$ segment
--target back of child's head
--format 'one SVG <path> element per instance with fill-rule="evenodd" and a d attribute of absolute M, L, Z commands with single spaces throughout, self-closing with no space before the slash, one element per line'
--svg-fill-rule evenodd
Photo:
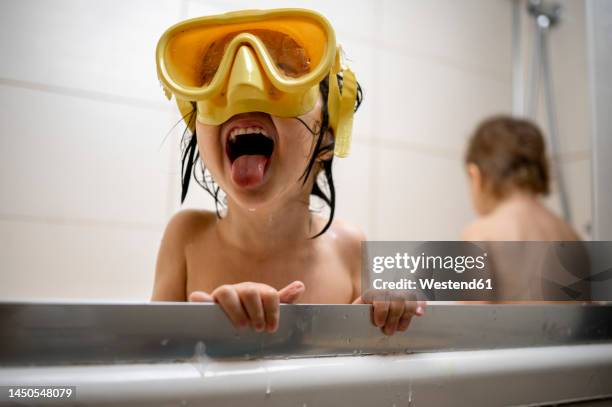
<path fill-rule="evenodd" d="M 507 116 L 496 116 L 483 121 L 476 129 L 469 142 L 465 158 L 466 164 L 473 164 L 477 165 L 482 176 L 485 188 L 497 198 L 504 198 L 515 191 L 527 192 L 546 195 L 549 191 L 549 172 L 546 151 L 545 141 L 539 128 L 528 120 L 518 119 Z"/>

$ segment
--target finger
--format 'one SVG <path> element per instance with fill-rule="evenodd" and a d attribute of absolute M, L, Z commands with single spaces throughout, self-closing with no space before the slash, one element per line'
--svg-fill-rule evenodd
<path fill-rule="evenodd" d="M 306 288 L 304 284 L 300 281 L 295 281 L 278 291 L 280 303 L 295 303 L 298 299 L 304 292 Z"/>
<path fill-rule="evenodd" d="M 397 329 L 397 330 L 402 332 L 406 331 L 409 326 L 413 316 L 413 313 L 407 310 L 405 310 L 398 324 Z"/>
<path fill-rule="evenodd" d="M 352 304 L 365 304 L 365 302 L 361 296 L 359 297 L 352 302 Z"/>
<path fill-rule="evenodd" d="M 364 303 L 368 304 L 372 304 L 375 299 L 378 295 L 379 294 L 375 291 L 369 290 L 364 290 L 366 291 L 362 291 L 362 293 L 361 298 Z"/>
<path fill-rule="evenodd" d="M 260 294 L 260 289 L 259 285 L 251 283 L 245 283 L 245 285 L 237 287 L 237 290 L 244 308 L 245 309 L 252 326 L 256 331 L 261 332 L 265 327 L 264 311 Z"/>
<path fill-rule="evenodd" d="M 419 317 L 420 316 L 424 315 L 427 305 L 427 301 L 425 301 L 419 300 L 421 301 L 417 301 L 417 304 L 416 313 Z"/>
<path fill-rule="evenodd" d="M 234 287 L 230 285 L 223 285 L 213 291 L 212 295 L 214 299 L 221 307 L 236 327 L 242 327 L 246 326 L 248 322 L 248 318 L 242 306 L 239 295 Z"/>
<path fill-rule="evenodd" d="M 390 302 L 388 301 L 373 301 L 373 319 L 374 325 L 378 327 L 382 327 L 387 319 L 389 310 L 389 306 Z"/>
<path fill-rule="evenodd" d="M 189 295 L 188 300 L 190 302 L 214 302 L 213 297 L 209 294 L 203 291 L 194 291 Z"/>
<path fill-rule="evenodd" d="M 405 306 L 404 313 L 409 313 L 412 315 L 418 315 L 418 309 L 420 306 L 418 302 L 419 301 L 405 301 Z"/>
<path fill-rule="evenodd" d="M 403 314 L 405 309 L 405 301 L 391 301 L 389 307 L 389 312 L 384 326 L 383 331 L 386 335 L 393 335 L 397 329 L 399 321 Z"/>
<path fill-rule="evenodd" d="M 260 292 L 264 312 L 264 316 L 266 325 L 266 330 L 269 332 L 275 332 L 278 328 L 280 313 L 280 299 L 279 294 L 274 288 L 270 287 L 267 289 L 265 289 Z"/>

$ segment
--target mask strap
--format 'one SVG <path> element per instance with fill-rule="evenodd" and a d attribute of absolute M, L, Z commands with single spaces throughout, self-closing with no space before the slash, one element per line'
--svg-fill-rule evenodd
<path fill-rule="evenodd" d="M 175 100 L 180 113 L 183 120 L 188 126 L 191 132 L 194 133 L 195 131 L 195 120 L 189 122 L 188 118 L 193 112 L 193 107 L 191 103 L 186 101 L 181 100 L 175 97 Z M 173 95 L 167 87 L 160 83 L 164 93 L 167 99 L 171 100 Z"/>
<path fill-rule="evenodd" d="M 350 151 L 350 147 L 356 96 L 357 90 L 355 74 L 348 68 L 342 70 L 343 83 L 342 87 L 342 91 L 340 96 L 337 122 L 335 132 L 335 145 L 334 154 L 339 157 L 346 157 Z M 334 82 L 338 89 L 337 80 L 334 74 Z"/>
<path fill-rule="evenodd" d="M 347 67 L 343 67 L 341 61 L 341 50 L 339 46 L 336 55 L 335 62 L 329 74 L 329 85 L 328 108 L 330 119 L 330 127 L 334 130 L 335 142 L 334 154 L 339 157 L 345 157 L 348 155 L 350 148 L 353 118 L 357 89 L 357 83 L 354 73 Z M 342 92 L 340 92 L 337 73 L 342 72 Z"/>

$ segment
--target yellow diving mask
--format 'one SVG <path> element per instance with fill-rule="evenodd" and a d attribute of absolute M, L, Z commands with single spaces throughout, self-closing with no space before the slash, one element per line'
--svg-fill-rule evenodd
<path fill-rule="evenodd" d="M 186 20 L 171 27 L 160 37 L 156 52 L 157 72 L 167 97 L 174 96 L 184 118 L 192 112 L 192 101 L 197 103 L 197 120 L 205 124 L 219 125 L 236 114 L 258 111 L 281 117 L 297 117 L 313 109 L 319 95 L 319 84 L 324 78 L 329 77 L 329 93 L 328 102 L 329 122 L 335 136 L 335 155 L 342 157 L 348 155 L 357 89 L 355 76 L 350 69 L 341 65 L 340 49 L 336 42 L 334 31 L 329 22 L 321 15 L 312 11 L 300 9 L 278 9 L 274 10 L 248 10 Z M 342 73 L 342 92 L 336 77 Z"/>

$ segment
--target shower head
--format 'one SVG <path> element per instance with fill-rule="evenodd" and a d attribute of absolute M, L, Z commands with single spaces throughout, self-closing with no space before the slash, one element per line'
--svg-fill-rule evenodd
<path fill-rule="evenodd" d="M 548 2 L 543 0 L 529 0 L 527 6 L 528 13 L 535 18 L 539 26 L 543 28 L 548 28 L 557 24 L 560 20 L 562 8 L 559 3 Z"/>

